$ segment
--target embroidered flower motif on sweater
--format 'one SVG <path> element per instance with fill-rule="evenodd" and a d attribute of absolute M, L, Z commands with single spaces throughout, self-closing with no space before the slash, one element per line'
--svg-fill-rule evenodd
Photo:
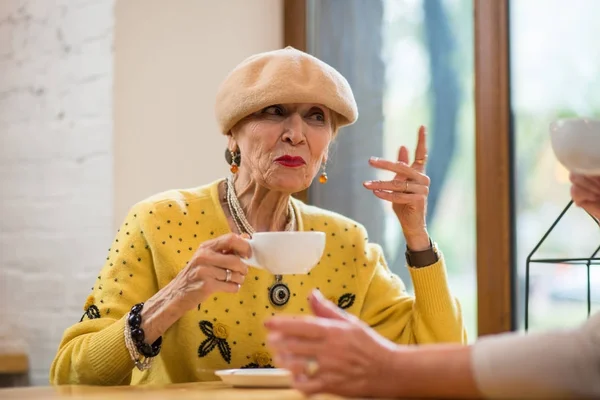
<path fill-rule="evenodd" d="M 218 347 L 220 354 L 227 363 L 231 363 L 231 349 L 226 339 L 228 338 L 229 332 L 228 327 L 222 324 L 217 322 L 214 325 L 209 321 L 204 320 L 199 322 L 200 330 L 208 337 L 200 345 L 198 349 L 198 357 L 206 357 L 215 347 Z"/>
<path fill-rule="evenodd" d="M 97 306 L 93 304 L 95 301 L 95 299 L 93 295 L 88 296 L 88 297 L 84 306 L 84 313 L 81 318 L 80 321 L 81 323 L 86 316 L 87 316 L 89 320 L 100 318 L 100 312 Z"/>
<path fill-rule="evenodd" d="M 228 327 L 218 322 L 214 324 L 214 326 L 213 330 L 215 336 L 220 339 L 227 339 L 228 337 Z"/>
<path fill-rule="evenodd" d="M 349 308 L 353 305 L 355 301 L 356 295 L 351 293 L 346 293 L 341 296 L 338 301 L 338 305 L 341 309 L 345 309 Z"/>
<path fill-rule="evenodd" d="M 245 369 L 252 368 L 274 368 L 274 366 L 270 364 L 271 358 L 269 354 L 265 352 L 257 352 L 252 355 L 252 362 L 241 367 L 241 368 Z"/>

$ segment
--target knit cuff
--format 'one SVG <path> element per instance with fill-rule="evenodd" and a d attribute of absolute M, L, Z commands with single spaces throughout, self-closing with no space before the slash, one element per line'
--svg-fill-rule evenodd
<path fill-rule="evenodd" d="M 415 294 L 416 303 L 421 314 L 434 314 L 450 312 L 454 312 L 455 308 L 455 303 L 449 289 L 444 259 L 441 257 L 436 263 L 426 267 L 416 268 L 408 267 L 413 282 Z"/>
<path fill-rule="evenodd" d="M 88 345 L 88 355 L 90 362 L 92 368 L 99 381 L 106 385 L 117 385 L 123 383 L 126 377 L 131 374 L 134 366 L 125 343 L 124 336 L 124 331 L 126 316 L 117 321 L 96 333 L 92 335 Z"/>

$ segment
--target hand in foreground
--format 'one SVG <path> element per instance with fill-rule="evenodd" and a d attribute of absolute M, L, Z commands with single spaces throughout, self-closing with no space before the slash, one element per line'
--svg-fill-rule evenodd
<path fill-rule="evenodd" d="M 425 173 L 425 166 L 427 159 L 426 134 L 425 126 L 420 126 L 418 133 L 418 140 L 413 163 L 409 165 L 408 149 L 404 145 L 400 148 L 397 161 L 391 161 L 372 157 L 369 161 L 370 165 L 378 169 L 394 172 L 396 176 L 390 181 L 369 181 L 364 183 L 365 187 L 370 190 L 378 197 L 393 203 L 393 209 L 401 225 L 408 247 L 414 251 L 424 250 L 430 247 L 426 223 L 427 201 L 429 191 L 430 179 Z"/>
<path fill-rule="evenodd" d="M 600 220 L 600 176 L 589 176 L 572 173 L 570 175 L 570 179 L 572 183 L 571 190 L 571 196 L 577 206 L 581 207 L 596 218 Z"/>
<path fill-rule="evenodd" d="M 279 316 L 268 320 L 264 325 L 269 329 L 268 344 L 275 353 L 275 363 L 280 367 L 289 369 L 294 377 L 294 387 L 307 394 L 320 393 L 328 393 L 346 396 L 394 396 L 394 380 L 399 379 L 395 376 L 393 366 L 396 353 L 401 348 L 380 336 L 363 322 L 354 316 L 346 313 L 324 298 L 318 291 L 314 291 L 309 299 L 312 310 L 316 317 L 308 316 L 301 317 Z"/>

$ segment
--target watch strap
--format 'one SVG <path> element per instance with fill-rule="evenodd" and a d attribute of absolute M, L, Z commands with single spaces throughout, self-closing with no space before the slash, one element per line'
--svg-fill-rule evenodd
<path fill-rule="evenodd" d="M 406 259 L 407 264 L 411 267 L 416 268 L 420 268 L 429 266 L 434 264 L 438 262 L 440 258 L 437 249 L 437 245 L 433 242 L 430 241 L 431 247 L 428 249 L 420 251 L 411 251 L 407 248 L 405 253 Z"/>

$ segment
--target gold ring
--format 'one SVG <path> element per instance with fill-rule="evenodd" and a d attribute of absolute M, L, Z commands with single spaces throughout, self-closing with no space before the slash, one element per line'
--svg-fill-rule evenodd
<path fill-rule="evenodd" d="M 414 161 L 418 164 L 423 165 L 427 160 L 428 156 L 426 155 L 421 159 L 417 159 Z"/>
<path fill-rule="evenodd" d="M 228 269 L 226 269 L 226 275 L 225 282 L 227 283 L 231 281 L 232 273 L 232 271 Z"/>
<path fill-rule="evenodd" d="M 409 183 L 407 179 L 405 182 L 405 188 L 404 193 L 408 193 L 408 187 Z"/>
<path fill-rule="evenodd" d="M 317 360 L 313 358 L 312 358 L 307 361 L 306 368 L 306 372 L 309 377 L 311 377 L 317 374 L 319 370 L 319 364 Z"/>

